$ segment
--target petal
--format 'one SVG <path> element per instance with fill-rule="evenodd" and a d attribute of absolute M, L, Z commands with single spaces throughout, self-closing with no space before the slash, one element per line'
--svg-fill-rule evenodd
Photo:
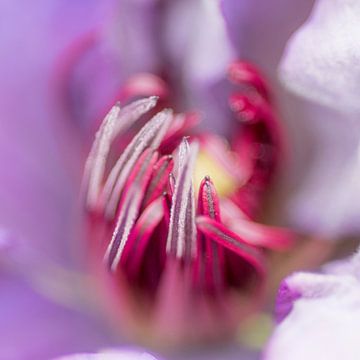
<path fill-rule="evenodd" d="M 303 96 L 312 100 L 346 112 L 358 112 L 360 108 L 358 99 L 360 71 L 359 63 L 360 53 L 359 41 L 360 37 L 360 31 L 358 26 L 360 5 L 357 1 L 349 0 L 344 1 L 330 0 L 318 0 L 308 20 L 293 36 L 289 42 L 280 67 L 280 75 L 286 85 L 291 89 Z"/>
<path fill-rule="evenodd" d="M 229 36 L 239 56 L 244 59 L 251 61 L 258 66 L 269 76 L 271 80 L 275 80 L 275 72 L 285 44 L 291 33 L 299 27 L 306 18 L 313 4 L 313 0 L 294 0 L 290 2 L 286 0 L 269 0 L 265 2 L 261 0 L 245 0 L 241 1 L 233 0 L 221 0 L 221 5 L 228 31 Z"/>
<path fill-rule="evenodd" d="M 24 1 L 2 1 L 0 7 L 2 28 L 0 44 L 2 57 L 0 73 L 1 80 L 0 89 L 0 159 L 2 166 L 0 177 L 0 214 L 1 224 L 19 233 L 54 258 L 66 258 L 64 248 L 68 246 L 68 237 L 63 238 L 72 221 L 72 211 L 74 196 L 74 187 L 64 166 L 63 159 L 58 147 L 58 134 L 54 131 L 53 122 L 58 115 L 53 107 L 50 81 L 55 60 L 60 48 L 69 41 L 69 38 L 89 27 L 96 17 L 92 11 L 96 7 L 94 2 L 89 2 L 87 6 L 77 5 L 70 9 L 57 2 L 38 1 L 35 5 Z M 71 144 L 64 141 L 64 148 L 70 148 Z M 69 158 L 78 159 L 78 154 L 72 154 Z M 81 12 L 81 21 L 78 19 Z"/>
<path fill-rule="evenodd" d="M 0 327 L 1 336 L 0 341 L 0 357 L 6 359 L 47 359 L 67 353 L 83 351 L 92 351 L 100 347 L 108 346 L 113 342 L 108 329 L 99 321 L 75 310 L 70 310 L 53 302 L 32 290 L 27 284 L 16 276 L 3 273 L 0 274 L 0 289 L 1 293 L 0 304 L 0 314 L 1 318 Z"/>
<path fill-rule="evenodd" d="M 106 11 L 99 12 L 101 21 L 92 23 L 93 29 L 73 38 L 73 43 L 65 49 L 59 62 L 57 79 L 61 105 L 65 114 L 71 122 L 72 130 L 79 130 L 86 135 L 92 130 L 95 122 L 103 117 L 110 106 L 117 100 L 127 100 L 122 98 L 122 90 L 130 76 L 136 73 L 147 72 L 157 73 L 159 69 L 159 48 L 156 33 L 158 22 L 159 2 L 155 0 L 118 1 L 108 0 L 103 2 L 98 2 L 98 7 L 105 7 Z"/>
<path fill-rule="evenodd" d="M 174 355 L 167 360 L 185 360 L 183 359 L 192 360 L 216 360 L 220 359 L 227 360 L 259 360 L 259 354 L 236 344 L 228 344 L 223 347 L 205 348 L 196 349 L 192 351 L 184 351 Z"/>
<path fill-rule="evenodd" d="M 229 360 L 258 360 L 259 358 L 258 354 L 237 345 L 230 345 L 217 349 L 200 349 L 193 351 L 186 350 L 181 352 L 176 353 L 166 357 L 167 358 L 161 357 L 161 358 L 156 355 L 150 354 L 137 349 L 133 350 L 128 350 L 124 348 L 118 349 L 108 349 L 98 353 L 78 354 L 71 355 L 58 358 L 56 360 L 108 360 L 159 360 L 163 359 L 170 360 L 182 360 L 186 359 L 191 360 L 216 360 L 220 359 Z"/>
<path fill-rule="evenodd" d="M 158 0 L 124 0 L 117 3 L 118 7 L 113 12 L 114 16 L 113 21 L 107 24 L 108 30 L 108 37 L 107 41 L 111 42 L 114 48 L 118 53 L 124 73 L 131 74 L 141 72 L 152 72 L 157 73 L 161 66 L 160 61 L 161 48 L 159 42 L 158 30 L 159 22 L 160 4 Z"/>
<path fill-rule="evenodd" d="M 206 116 L 206 129 L 225 133 L 228 123 L 218 120 L 230 117 L 230 112 L 227 105 L 227 97 L 229 90 L 229 85 L 226 81 L 226 73 L 228 65 L 235 55 L 231 43 L 230 43 L 218 0 L 205 0 L 189 1 L 177 0 L 169 3 L 165 10 L 164 48 L 166 52 L 166 56 L 170 59 L 168 69 L 177 86 L 182 83 L 184 87 L 179 100 L 186 110 L 193 107 L 204 112 Z"/>
<path fill-rule="evenodd" d="M 228 38 L 224 21 L 220 9 L 220 4 L 218 0 L 198 0 L 194 2 L 184 1 L 178 1 L 172 2 L 171 7 L 169 7 L 166 19 L 167 30 L 165 38 L 165 44 L 172 60 L 176 63 L 180 60 L 180 67 L 185 73 L 185 77 L 191 80 L 210 82 L 224 77 L 228 64 L 232 60 L 234 55 L 233 50 Z M 186 56 L 184 57 L 183 52 L 185 48 Z M 185 20 L 186 27 L 183 26 Z"/>
<path fill-rule="evenodd" d="M 290 130 L 288 141 L 291 158 L 281 180 L 280 199 L 277 203 L 283 207 L 276 212 L 286 220 L 286 224 L 308 233 L 315 233 L 327 239 L 338 239 L 344 236 L 357 234 L 360 230 L 358 219 L 360 211 L 358 196 L 359 192 L 358 188 L 359 184 L 358 179 L 360 175 L 359 144 L 359 125 L 357 120 L 329 109 L 317 105 L 303 104 L 300 114 L 301 118 L 287 117 Z"/>
<path fill-rule="evenodd" d="M 350 270 L 349 261 L 343 261 L 343 271 L 339 271 L 339 267 L 330 274 L 297 273 L 285 279 L 280 289 L 277 301 L 277 313 L 280 323 L 273 334 L 264 353 L 264 359 L 271 360 L 325 359 L 329 360 L 342 358 L 347 359 L 357 359 L 360 355 L 360 350 L 357 339 L 360 328 L 360 306 L 359 302 L 360 290 L 360 285 L 359 281 Z M 358 254 L 350 261 L 354 267 L 358 267 Z"/>
<path fill-rule="evenodd" d="M 103 351 L 103 352 L 83 354 L 76 354 L 57 358 L 57 360 L 159 360 L 161 359 L 143 351 L 129 349 L 123 348 L 125 349 L 114 349 Z"/>

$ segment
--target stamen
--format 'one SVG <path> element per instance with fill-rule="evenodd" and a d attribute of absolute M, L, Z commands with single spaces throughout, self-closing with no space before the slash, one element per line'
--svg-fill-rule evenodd
<path fill-rule="evenodd" d="M 172 117 L 172 110 L 166 109 L 157 114 L 147 123 L 143 127 L 126 148 L 111 171 L 105 184 L 103 189 L 102 198 L 105 208 L 105 215 L 107 219 L 113 219 L 115 214 L 120 195 L 122 191 L 127 178 L 137 160 L 146 147 L 149 147 L 156 150 L 165 134 Z"/>
<path fill-rule="evenodd" d="M 199 214 L 208 216 L 212 219 L 217 220 L 215 221 L 220 221 L 220 217 L 219 200 L 217 196 L 215 188 L 209 176 L 206 176 L 202 182 L 200 186 L 199 197 Z"/>
<path fill-rule="evenodd" d="M 126 106 L 120 110 L 120 105 L 116 104 L 109 112 L 104 119 L 97 133 L 85 166 L 83 180 L 83 190 L 86 195 L 86 207 L 90 209 L 94 208 L 98 200 L 101 185 L 104 175 L 106 162 L 112 142 L 119 134 L 127 129 L 145 113 L 155 106 L 157 101 L 157 97 L 149 97 L 149 98 L 138 100 Z"/>
<path fill-rule="evenodd" d="M 194 198 L 192 180 L 192 174 L 198 149 L 198 143 L 192 143 L 191 146 L 185 138 L 179 147 L 177 175 L 174 192 L 172 198 L 172 203 L 170 215 L 170 221 L 167 242 L 167 252 L 177 258 L 189 261 L 194 256 L 195 248 L 196 229 L 195 224 L 195 217 Z"/>
<path fill-rule="evenodd" d="M 264 273 L 264 267 L 263 269 L 264 260 L 263 255 L 261 251 L 255 247 L 248 244 L 236 234 L 229 230 L 223 225 L 221 223 L 209 218 L 205 216 L 201 216 L 196 219 L 196 223 L 200 231 L 207 236 L 221 245 L 228 249 L 237 254 L 246 261 L 253 266 L 257 273 L 263 277 Z"/>
<path fill-rule="evenodd" d="M 201 118 L 198 113 L 192 112 L 193 113 L 179 114 L 175 115 L 166 135 L 161 145 L 161 151 L 165 153 L 171 153 L 180 143 L 182 138 L 189 134 L 192 128 L 194 128 L 200 122 Z"/>
<path fill-rule="evenodd" d="M 199 286 L 203 287 L 202 283 L 205 275 L 205 290 L 212 293 L 219 293 L 224 287 L 224 252 L 222 247 L 207 236 L 202 233 L 198 238 L 199 245 L 202 249 L 202 253 L 199 257 L 196 271 L 198 272 L 195 276 L 198 276 Z M 204 215 L 216 221 L 220 221 L 220 217 L 219 200 L 214 186 L 210 179 L 207 175 L 200 185 L 198 211 L 199 215 Z"/>
<path fill-rule="evenodd" d="M 144 208 L 155 199 L 157 199 L 164 191 L 168 182 L 168 179 L 174 165 L 174 163 L 172 155 L 165 155 L 159 159 L 159 161 L 155 164 L 153 172 L 153 176 L 146 192 L 144 200 Z"/>
<path fill-rule="evenodd" d="M 244 211 L 253 218 L 256 215 L 260 207 L 262 198 L 268 185 L 270 184 L 283 152 L 283 136 L 273 108 L 269 98 L 269 93 L 266 84 L 257 70 L 252 65 L 240 61 L 232 64 L 229 69 L 229 79 L 238 86 L 236 92 L 231 95 L 229 100 L 230 106 L 236 117 L 242 122 L 241 127 L 241 131 L 236 132 L 232 142 L 232 147 L 240 156 L 241 163 L 249 164 L 251 171 L 250 177 L 245 185 L 237 190 L 232 199 Z"/>
<path fill-rule="evenodd" d="M 138 215 L 139 211 L 146 187 L 147 186 L 151 176 L 153 166 L 157 159 L 158 155 L 148 148 L 140 157 L 129 177 L 127 186 L 121 201 L 119 214 L 114 232 L 110 243 L 106 251 L 104 259 L 111 271 L 115 271 L 117 267 L 132 228 Z"/>
<path fill-rule="evenodd" d="M 256 68 L 252 65 L 248 63 L 241 61 L 231 63 L 228 70 L 228 75 L 230 80 L 236 84 L 242 85 L 246 85 L 254 88 L 267 100 L 269 100 L 269 92 L 267 88 L 266 84 Z"/>
<path fill-rule="evenodd" d="M 97 133 L 85 166 L 83 178 L 83 187 L 86 194 L 86 208 L 93 208 L 98 200 L 98 196 L 105 168 L 106 159 L 110 150 L 110 147 L 114 130 L 114 121 L 118 118 L 120 111 L 120 105 L 116 104 L 106 116 Z"/>
<path fill-rule="evenodd" d="M 159 197 L 146 208 L 145 208 L 137 221 L 125 246 L 120 262 L 124 266 L 129 277 L 134 278 L 139 271 L 147 245 L 156 228 L 160 223 L 164 215 L 163 201 L 162 197 Z"/>
<path fill-rule="evenodd" d="M 169 181 L 168 186 L 169 194 L 171 197 L 171 199 L 174 193 L 176 180 L 174 174 L 171 172 L 169 175 Z"/>
<path fill-rule="evenodd" d="M 233 94 L 229 100 L 229 104 L 232 111 L 237 114 L 238 119 L 243 122 L 249 124 L 253 124 L 257 122 L 261 116 L 263 108 L 259 104 L 255 104 L 250 100 L 248 96 L 241 94 Z"/>

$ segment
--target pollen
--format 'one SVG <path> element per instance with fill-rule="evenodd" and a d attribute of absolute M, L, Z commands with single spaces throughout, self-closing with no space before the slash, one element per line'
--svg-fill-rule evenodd
<path fill-rule="evenodd" d="M 219 196 L 222 197 L 230 196 L 232 194 L 239 184 L 239 180 L 233 176 L 225 169 L 223 165 L 214 159 L 214 157 L 205 150 L 201 150 L 198 155 L 195 166 L 194 175 L 194 183 L 198 192 L 200 184 L 202 180 L 207 176 L 210 176 L 217 190 Z"/>

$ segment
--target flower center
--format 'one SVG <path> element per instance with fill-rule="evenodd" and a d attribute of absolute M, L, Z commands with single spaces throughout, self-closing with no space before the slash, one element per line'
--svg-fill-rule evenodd
<path fill-rule="evenodd" d="M 90 221 L 90 229 L 96 245 L 96 254 L 103 262 L 115 283 L 126 282 L 128 290 L 141 296 L 141 304 L 146 299 L 151 305 L 151 317 L 158 318 L 160 302 L 163 313 L 176 300 L 186 305 L 188 315 L 205 301 L 224 313 L 224 302 L 233 304 L 234 297 L 240 299 L 238 303 L 259 298 L 264 285 L 266 264 L 265 249 L 279 249 L 290 246 L 293 235 L 284 229 L 270 228 L 254 222 L 263 195 L 269 184 L 278 162 L 280 153 L 280 131 L 270 103 L 266 85 L 255 69 L 247 64 L 240 62 L 230 65 L 229 77 L 238 88 L 229 101 L 239 127 L 230 142 L 211 134 L 195 132 L 194 127 L 200 118 L 194 113 L 176 114 L 167 109 L 158 112 L 158 99 L 154 97 L 137 100 L 123 107 L 115 105 L 104 120 L 97 134 L 87 162 L 84 175 L 85 205 Z M 233 322 L 228 313 L 223 319 L 224 323 Z M 129 92 L 133 96 L 137 92 L 133 89 Z M 142 87 L 137 82 L 135 88 Z M 140 130 L 134 131 L 142 123 Z"/>

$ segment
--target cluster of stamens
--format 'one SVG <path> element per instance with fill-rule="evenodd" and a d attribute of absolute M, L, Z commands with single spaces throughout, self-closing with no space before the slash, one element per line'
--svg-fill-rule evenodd
<path fill-rule="evenodd" d="M 266 260 L 264 250 L 287 248 L 292 242 L 292 234 L 284 229 L 265 226 L 254 221 L 263 195 L 270 182 L 279 158 L 280 146 L 279 128 L 272 110 L 266 85 L 255 69 L 239 61 L 230 67 L 229 77 L 235 84 L 237 89 L 230 99 L 230 105 L 238 120 L 238 130 L 229 147 L 210 134 L 198 134 L 192 130 L 199 118 L 193 114 L 174 114 L 169 108 L 156 113 L 147 121 L 143 118 L 157 110 L 157 97 L 151 97 L 137 100 L 122 108 L 117 104 L 110 111 L 100 127 L 87 162 L 84 177 L 86 208 L 93 226 L 101 225 L 105 229 L 99 242 L 104 264 L 115 278 L 122 276 L 128 283 L 129 287 L 151 299 L 158 299 L 161 292 L 171 285 L 166 283 L 169 269 L 176 267 L 178 273 L 187 278 L 187 290 L 193 294 L 215 300 L 234 292 L 243 295 L 258 293 L 264 285 Z M 215 185 L 208 174 L 199 184 L 194 185 L 193 176 L 197 171 L 197 162 L 203 153 L 221 170 L 220 177 L 230 178 L 234 188 L 222 194 L 217 192 Z M 133 130 L 142 120 L 144 124 L 133 137 Z M 114 154 L 119 156 L 115 162 L 111 158 Z"/>

